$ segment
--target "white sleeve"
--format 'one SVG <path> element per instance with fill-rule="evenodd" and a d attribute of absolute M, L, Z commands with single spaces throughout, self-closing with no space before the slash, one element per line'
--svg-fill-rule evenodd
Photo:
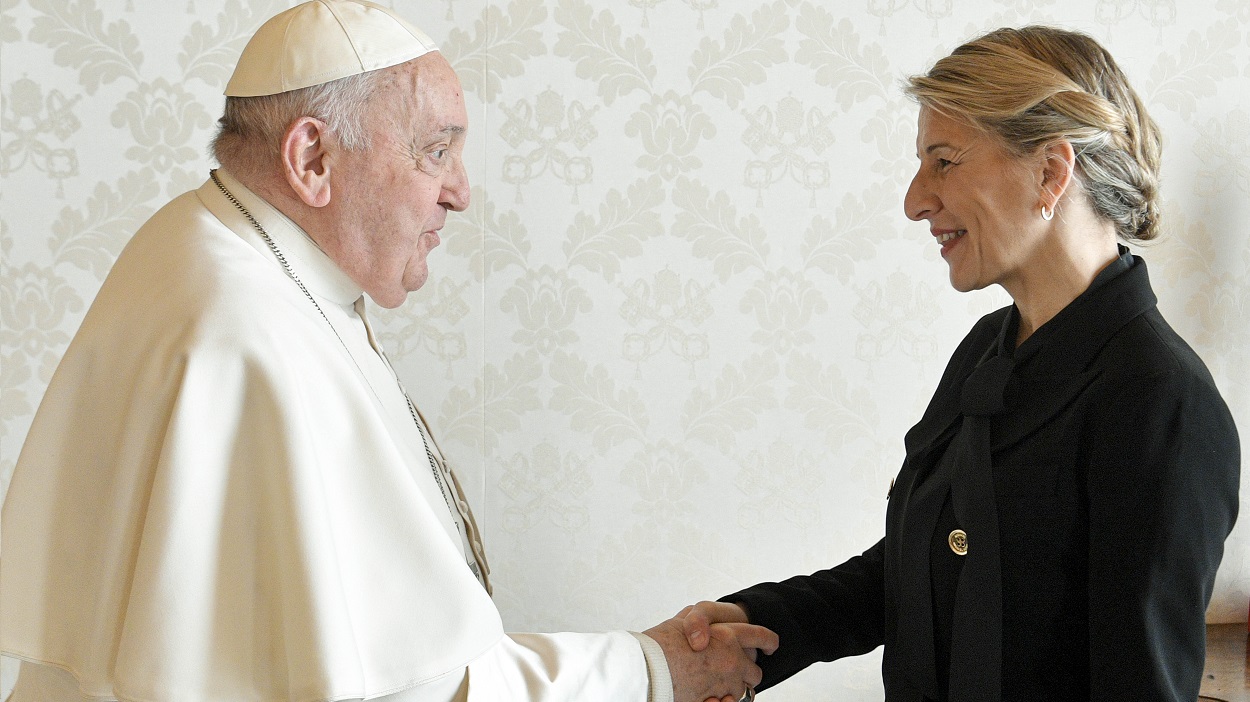
<path fill-rule="evenodd" d="M 373 702 L 497 702 L 504 700 L 535 702 L 574 702 L 582 700 L 610 700 L 614 702 L 673 702 L 673 689 L 666 660 L 660 646 L 646 635 L 620 632 L 593 634 L 511 634 L 468 666 L 421 685 L 369 700 Z M 8 702 L 102 702 L 82 695 L 72 674 L 55 667 L 22 662 L 17 684 Z"/>
<path fill-rule="evenodd" d="M 674 688 L 666 658 L 660 645 L 648 635 L 634 632 L 630 632 L 639 641 L 645 658 L 650 679 L 650 702 L 674 702 Z"/>
<path fill-rule="evenodd" d="M 615 702 L 672 702 L 672 686 L 666 663 L 660 668 L 651 658 L 657 651 L 661 662 L 665 659 L 657 644 L 647 638 L 655 650 L 645 655 L 643 639 L 624 631 L 602 633 L 509 634 L 485 654 L 468 665 L 468 702 L 497 702 L 501 700 L 525 700 L 529 702 L 578 702 L 582 700 L 611 700 Z"/>

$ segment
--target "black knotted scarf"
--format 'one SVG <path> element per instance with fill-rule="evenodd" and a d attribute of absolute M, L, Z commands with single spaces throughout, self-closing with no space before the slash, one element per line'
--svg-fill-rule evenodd
<path fill-rule="evenodd" d="M 1018 441 L 1044 423 L 1096 379 L 1085 370 L 1101 348 L 1126 322 L 1155 306 L 1144 263 L 1121 246 L 1121 256 L 1099 274 L 1088 290 L 1017 349 L 1018 312 L 1011 310 L 995 338 L 963 380 L 949 388 L 959 395 L 936 395 L 921 422 L 908 433 L 908 466 L 906 482 L 896 487 L 890 508 L 897 511 L 897 629 L 888 658 L 895 660 L 915 691 L 932 700 L 941 699 L 936 671 L 929 547 L 948 494 L 957 522 L 967 534 L 967 553 L 959 574 L 952 621 L 950 671 L 946 698 L 951 702 L 997 702 L 1002 699 L 1002 634 L 1003 606 L 998 513 L 992 458 L 995 452 Z M 1061 344 L 1046 344 L 1047 338 L 1064 339 Z"/>
<path fill-rule="evenodd" d="M 901 526 L 900 563 L 910 574 L 899 579 L 899 655 L 911 672 L 912 683 L 929 699 L 940 699 L 936 669 L 930 569 L 930 541 L 938 522 L 941 508 L 949 496 L 957 522 L 967 534 L 967 553 L 959 575 L 952 635 L 949 686 L 951 702 L 999 700 L 1001 687 L 1001 600 L 998 523 L 991 462 L 991 419 L 1005 410 L 1004 396 L 1014 365 L 1008 351 L 1001 343 L 993 345 L 963 384 L 959 404 L 960 420 L 953 428 L 955 432 L 932 474 L 922 477 L 910 498 L 917 508 L 909 510 Z"/>
<path fill-rule="evenodd" d="M 967 533 L 967 552 L 958 583 L 952 634 L 949 697 L 952 702 L 995 702 L 1001 698 L 1002 630 L 1002 603 L 999 528 L 991 458 L 991 419 L 1005 410 L 1004 395 L 1015 364 L 1001 347 L 998 353 L 983 360 L 963 384 L 960 403 L 964 420 L 950 448 L 955 452 L 951 491 L 952 507 L 958 522 Z"/>

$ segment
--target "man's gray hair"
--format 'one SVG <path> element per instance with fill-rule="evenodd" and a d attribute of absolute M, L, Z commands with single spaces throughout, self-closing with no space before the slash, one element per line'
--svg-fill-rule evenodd
<path fill-rule="evenodd" d="M 371 135 L 363 124 L 370 100 L 386 82 L 391 71 L 384 69 L 354 75 L 317 85 L 267 96 L 247 97 L 227 97 L 223 115 L 218 121 L 218 129 L 210 145 L 211 154 L 221 165 L 235 171 L 264 169 L 277 162 L 281 141 L 287 128 L 300 117 L 312 117 L 325 122 L 344 148 L 350 151 L 361 151 L 371 148 Z"/>

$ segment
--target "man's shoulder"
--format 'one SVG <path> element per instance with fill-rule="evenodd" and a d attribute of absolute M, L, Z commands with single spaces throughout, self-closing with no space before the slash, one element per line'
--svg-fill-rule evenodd
<path fill-rule="evenodd" d="M 246 355 L 303 354 L 302 335 L 323 333 L 308 305 L 277 264 L 262 255 L 216 218 L 192 192 L 179 196 L 160 209 L 138 231 L 119 256 L 83 322 L 74 343 L 109 348 L 127 355 L 162 352 L 167 355 L 186 355 L 203 349 Z"/>
<path fill-rule="evenodd" d="M 179 196 L 161 208 L 141 226 L 119 256 L 109 276 L 139 287 L 138 292 L 155 293 L 162 289 L 173 292 L 205 286 L 226 287 L 225 293 L 237 289 L 244 292 L 281 286 L 282 272 L 225 224 L 207 208 L 195 190 Z"/>

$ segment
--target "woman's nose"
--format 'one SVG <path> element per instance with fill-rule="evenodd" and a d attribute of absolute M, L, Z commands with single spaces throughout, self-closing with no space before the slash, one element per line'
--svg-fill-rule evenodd
<path fill-rule="evenodd" d="M 910 219 L 917 221 L 931 217 L 934 212 L 940 208 L 940 202 L 934 194 L 931 188 L 927 187 L 926 179 L 918 172 L 913 178 L 906 192 L 903 204 L 906 216 Z"/>

